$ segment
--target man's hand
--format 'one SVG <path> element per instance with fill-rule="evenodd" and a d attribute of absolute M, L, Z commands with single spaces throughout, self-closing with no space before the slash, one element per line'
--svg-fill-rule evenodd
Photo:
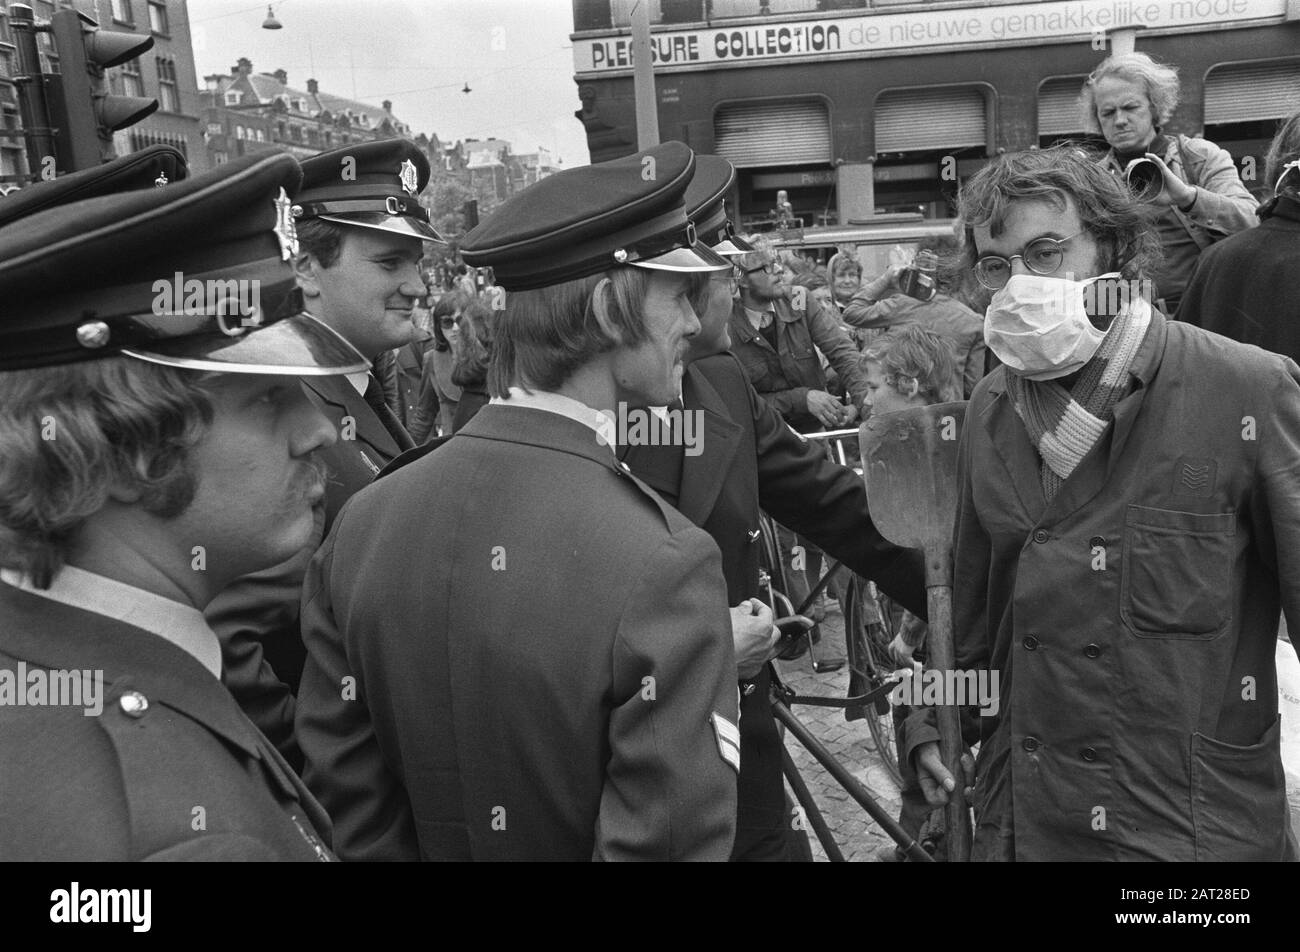
<path fill-rule="evenodd" d="M 1195 188 L 1182 181 L 1165 163 L 1161 157 L 1153 153 L 1148 152 L 1144 156 L 1158 165 L 1164 180 L 1164 188 L 1149 204 L 1162 207 L 1176 206 L 1180 209 L 1190 204 L 1196 196 Z"/>
<path fill-rule="evenodd" d="M 932 741 L 920 745 L 916 751 L 915 758 L 918 778 L 927 803 L 932 807 L 939 807 L 948 804 L 949 795 L 956 787 L 955 779 L 942 763 L 938 741 Z M 963 752 L 961 762 L 965 778 L 964 796 L 968 803 L 972 795 L 975 779 L 975 771 L 974 760 L 969 752 Z"/>
<path fill-rule="evenodd" d="M 902 633 L 896 634 L 888 647 L 889 655 L 900 668 L 912 669 L 917 663 L 914 658 L 915 647 L 907 643 Z"/>
<path fill-rule="evenodd" d="M 761 670 L 763 664 L 773 655 L 781 631 L 774 626 L 771 609 L 758 599 L 748 599 L 730 609 L 734 647 L 738 678 L 745 679 L 755 677 Z"/>
<path fill-rule="evenodd" d="M 824 391 L 809 389 L 807 393 L 807 409 L 828 429 L 835 429 L 844 417 L 845 408 L 835 397 Z"/>

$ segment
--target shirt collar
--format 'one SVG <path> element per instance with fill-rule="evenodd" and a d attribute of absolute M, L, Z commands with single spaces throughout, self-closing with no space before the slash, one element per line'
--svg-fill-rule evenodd
<path fill-rule="evenodd" d="M 221 651 L 218 639 L 198 609 L 142 589 L 65 564 L 57 573 L 48 589 L 35 588 L 29 577 L 10 569 L 0 569 L 0 581 L 37 596 L 111 618 L 150 632 L 177 646 L 194 657 L 217 678 L 221 677 Z"/>
<path fill-rule="evenodd" d="M 615 448 L 613 442 L 608 439 L 611 422 L 608 415 L 600 413 L 583 403 L 558 393 L 537 390 L 530 393 L 519 387 L 510 387 L 508 397 L 492 397 L 489 404 L 535 409 L 564 416 L 586 426 L 597 434 L 613 454 Z"/>
<path fill-rule="evenodd" d="M 751 325 L 755 330 L 759 330 L 771 323 L 775 316 L 776 312 L 775 306 L 770 304 L 767 308 L 756 310 L 743 305 L 742 306 Z"/>
<path fill-rule="evenodd" d="M 345 375 L 347 380 L 360 396 L 364 396 L 369 384 L 370 372 L 366 370 Z"/>

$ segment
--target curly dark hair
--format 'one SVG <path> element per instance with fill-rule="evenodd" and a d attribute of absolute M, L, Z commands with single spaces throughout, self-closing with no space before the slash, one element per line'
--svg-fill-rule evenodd
<path fill-rule="evenodd" d="M 1072 202 L 1083 225 L 1099 246 L 1099 267 L 1104 271 L 1119 271 L 1127 280 L 1147 277 L 1163 257 L 1159 238 L 1144 216 L 1142 209 L 1122 182 L 1073 144 L 1062 144 L 1050 148 L 1006 154 L 990 162 L 967 181 L 957 197 L 963 232 L 962 267 L 972 269 L 979 254 L 973 235 L 975 226 L 987 226 L 995 237 L 1002 232 L 1011 203 L 1027 200 L 1045 202 L 1064 210 L 1068 202 Z"/>

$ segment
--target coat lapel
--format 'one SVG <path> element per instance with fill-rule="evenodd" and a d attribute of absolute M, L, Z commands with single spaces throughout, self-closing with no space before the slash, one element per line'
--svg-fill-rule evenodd
<path fill-rule="evenodd" d="M 693 524 L 704 525 L 712 511 L 724 484 L 741 441 L 744 428 L 729 418 L 725 402 L 702 374 L 692 366 L 688 368 L 683 387 L 683 405 L 686 412 L 703 411 L 704 427 L 700 445 L 701 451 L 707 446 L 707 452 L 684 456 L 678 508 Z"/>
<path fill-rule="evenodd" d="M 1005 468 L 1023 511 L 1031 524 L 1038 524 L 1047 507 L 1039 473 L 1040 459 L 1022 423 L 1012 407 L 1001 379 L 990 388 L 991 401 L 981 415 L 983 424 L 989 433 L 993 451 Z"/>
<path fill-rule="evenodd" d="M 355 439 L 369 445 L 377 454 L 376 463 L 381 467 L 403 452 L 362 396 L 343 375 L 300 378 L 304 387 L 336 411 L 338 421 L 349 415 L 356 423 Z"/>

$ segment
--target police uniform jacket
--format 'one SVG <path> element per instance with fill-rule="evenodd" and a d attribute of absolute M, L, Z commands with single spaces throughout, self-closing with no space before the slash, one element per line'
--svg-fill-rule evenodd
<path fill-rule="evenodd" d="M 3 706 L 0 715 L 0 855 L 5 860 L 109 861 L 162 860 L 329 860 L 330 823 L 323 810 L 272 746 L 248 720 L 212 673 L 186 650 L 147 630 L 0 583 L 0 669 L 17 673 L 20 661 L 30 669 L 103 671 L 103 710 L 89 717 L 81 706 Z"/>
<path fill-rule="evenodd" d="M 955 537 L 953 610 L 958 666 L 998 674 L 998 712 L 979 718 L 974 858 L 1033 860 L 1275 860 L 1294 855 L 1280 757 L 1275 655 L 1280 605 L 1293 631 L 1300 625 L 1300 370 L 1293 361 L 1154 315 L 1131 371 L 1136 389 L 1116 406 L 1114 422 L 1049 505 L 1040 489 L 1039 457 L 1006 396 L 1001 367 L 979 384 L 966 419 L 960 447 L 960 497 Z M 937 737 L 920 711 L 908 720 L 907 747 Z"/>
<path fill-rule="evenodd" d="M 630 446 L 621 455 L 637 474 L 712 536 L 721 551 L 729 604 L 767 596 L 758 584 L 760 508 L 848 565 L 852 571 L 872 579 L 907 606 L 925 612 L 924 568 L 919 553 L 888 544 L 873 527 L 863 482 L 852 470 L 827 460 L 819 444 L 800 441 L 773 407 L 756 393 L 735 354 L 726 353 L 692 362 L 683 378 L 683 409 L 704 414 L 699 455 L 685 455 L 682 447 Z M 770 676 L 766 666 L 755 680 L 742 683 L 740 803 L 734 860 L 785 859 L 790 818 L 786 814 L 780 758 L 781 741 L 769 704 Z"/>
<path fill-rule="evenodd" d="M 301 766 L 301 755 L 293 734 L 293 700 L 305 658 L 299 627 L 299 609 L 303 580 L 308 561 L 346 500 L 373 480 L 375 474 L 410 444 L 400 444 L 345 376 L 301 378 L 308 399 L 330 419 L 341 436 L 335 444 L 319 453 L 328 468 L 323 524 L 308 546 L 294 558 L 269 569 L 235 580 L 208 605 L 204 614 L 221 641 L 223 654 L 223 681 L 244 711 L 295 767 Z"/>
<path fill-rule="evenodd" d="M 528 406 L 488 405 L 456 437 L 353 497 L 312 563 L 304 593 L 302 630 L 310 652 L 297 711 L 298 736 L 306 757 L 305 779 L 333 816 L 340 856 L 358 859 L 727 859 L 735 835 L 736 775 L 733 758 L 737 697 L 729 616 L 717 549 L 709 538 L 618 465 L 612 451 L 584 423 Z"/>

